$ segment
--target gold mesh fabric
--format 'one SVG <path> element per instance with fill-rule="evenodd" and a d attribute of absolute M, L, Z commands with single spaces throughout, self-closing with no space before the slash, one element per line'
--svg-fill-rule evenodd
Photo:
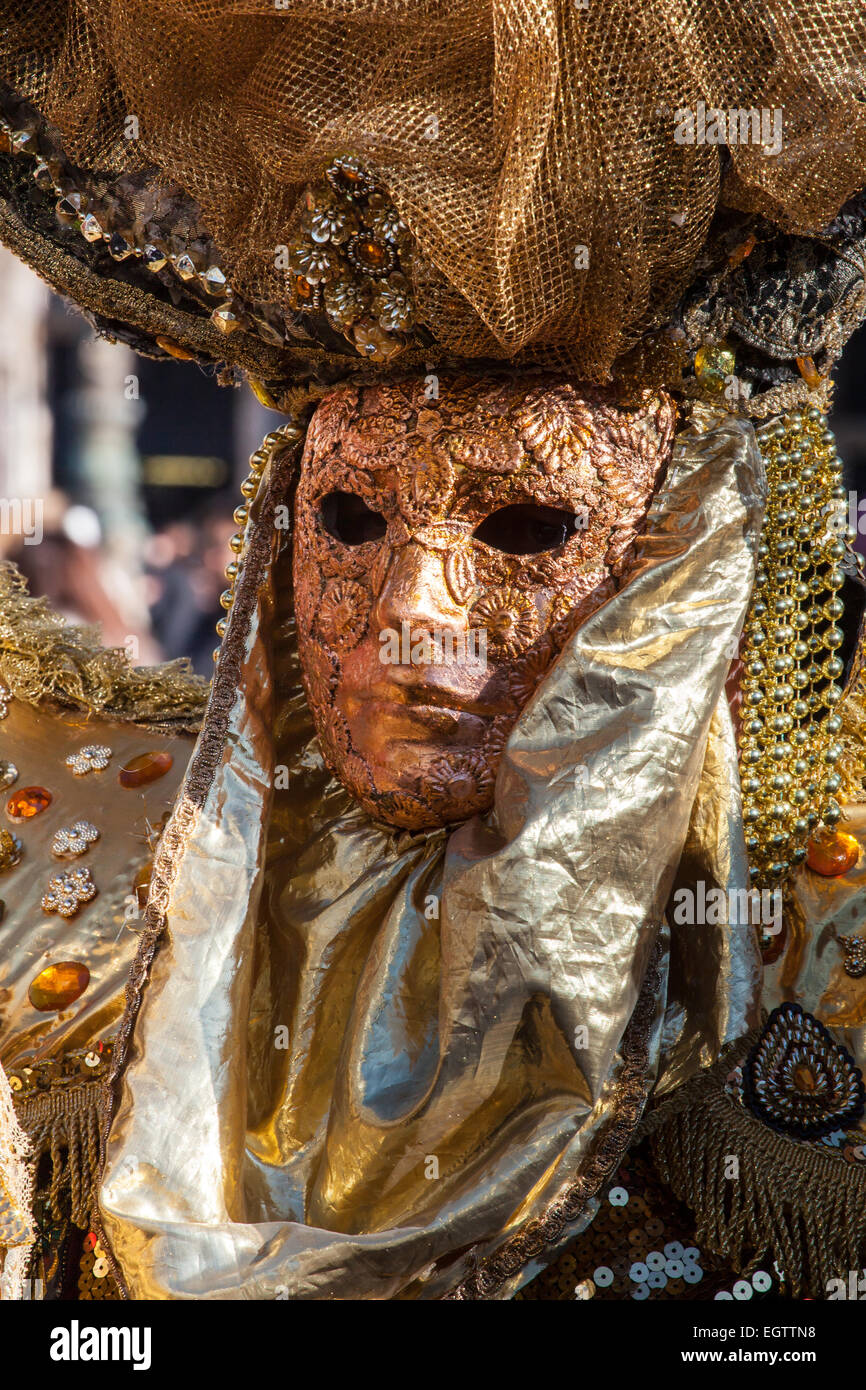
<path fill-rule="evenodd" d="M 302 187 L 338 152 L 355 152 L 382 181 L 420 244 L 414 275 L 421 319 L 449 351 L 466 357 L 510 357 L 541 343 L 587 379 L 603 379 L 612 361 L 669 307 L 689 280 L 719 198 L 797 230 L 816 232 L 866 180 L 866 7 L 851 0 L 651 0 L 471 0 L 174 0 L 0 0 L 0 74 L 60 127 L 75 158 L 111 172 L 155 164 L 199 201 L 236 288 L 248 297 L 286 303 L 284 278 L 274 265 L 275 248 L 288 240 Z M 785 128 L 783 152 L 769 158 L 755 145 L 734 145 L 723 161 L 719 146 L 675 143 L 675 112 L 701 101 L 722 108 L 783 108 Z M 125 139 L 124 120 L 138 117 L 139 139 Z M 574 265 L 579 246 L 589 247 L 589 269 Z"/>

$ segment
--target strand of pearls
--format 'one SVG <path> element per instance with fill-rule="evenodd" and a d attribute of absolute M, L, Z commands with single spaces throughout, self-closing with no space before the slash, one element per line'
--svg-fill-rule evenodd
<path fill-rule="evenodd" d="M 260 484 L 269 463 L 277 452 L 286 447 L 298 447 L 304 438 L 305 428 L 302 422 L 293 417 L 277 429 L 266 435 L 262 443 L 252 454 L 249 461 L 249 473 L 239 487 L 244 501 L 234 510 L 234 519 L 239 528 L 228 543 L 234 556 L 224 571 L 229 585 L 220 596 L 220 604 L 227 614 L 216 625 L 216 633 L 222 640 L 227 628 L 228 613 L 233 605 L 238 576 L 242 567 L 248 539 L 250 506 L 258 492 Z M 215 662 L 218 658 L 221 648 L 217 647 L 212 655 Z"/>

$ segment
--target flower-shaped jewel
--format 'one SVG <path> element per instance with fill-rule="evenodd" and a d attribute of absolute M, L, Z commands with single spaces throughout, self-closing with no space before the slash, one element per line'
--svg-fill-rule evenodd
<path fill-rule="evenodd" d="M 401 273 L 394 273 L 379 288 L 372 305 L 372 311 L 377 317 L 380 327 L 388 331 L 397 332 L 407 332 L 413 325 L 413 316 L 414 308 L 412 294 L 408 280 Z"/>
<path fill-rule="evenodd" d="M 108 765 L 112 752 L 112 748 L 102 745 L 87 745 L 74 754 L 69 755 L 66 759 L 66 763 L 77 776 L 82 776 L 91 772 L 104 770 Z"/>
<path fill-rule="evenodd" d="M 357 158 L 351 155 L 341 155 L 334 159 L 326 171 L 326 177 L 336 193 L 353 201 L 363 200 L 374 192 L 375 186 L 373 179 Z"/>
<path fill-rule="evenodd" d="M 336 263 L 332 252 L 329 248 L 313 243 L 303 243 L 292 248 L 289 258 L 292 269 L 301 275 L 312 284 L 328 281 L 334 277 Z"/>
<path fill-rule="evenodd" d="M 401 351 L 401 342 L 389 334 L 376 323 L 364 318 L 354 325 L 351 331 L 351 340 L 359 353 L 364 357 L 375 362 L 387 362 Z"/>
<path fill-rule="evenodd" d="M 326 311 L 334 326 L 341 330 L 348 328 L 360 318 L 368 309 L 370 297 L 370 290 L 368 285 L 344 279 L 340 279 L 324 289 L 324 302 Z"/>
<path fill-rule="evenodd" d="M 357 230 L 357 219 L 344 207 L 340 207 L 335 201 L 315 200 L 309 212 L 309 235 L 316 244 L 322 245 L 329 241 L 335 244 L 339 244 L 344 241 Z"/>
<path fill-rule="evenodd" d="M 94 843 L 99 837 L 100 832 L 91 822 L 80 820 L 67 827 L 63 827 L 55 833 L 52 843 L 52 853 L 59 857 L 77 857 L 85 853 L 90 844 Z"/>
<path fill-rule="evenodd" d="M 97 890 L 89 869 L 79 868 L 53 877 L 49 880 L 48 888 L 41 901 L 42 910 L 48 914 L 58 914 L 66 918 L 71 918 L 87 903 L 95 897 Z"/>
<path fill-rule="evenodd" d="M 374 194 L 369 200 L 368 220 L 373 231 L 380 237 L 392 242 L 399 242 L 405 235 L 407 231 L 405 224 L 396 209 L 380 194 Z"/>

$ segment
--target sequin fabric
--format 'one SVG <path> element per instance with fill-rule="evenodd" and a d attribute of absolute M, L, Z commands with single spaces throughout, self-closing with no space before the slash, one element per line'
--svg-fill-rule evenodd
<path fill-rule="evenodd" d="M 738 1274 L 695 1243 L 693 1216 L 659 1180 L 644 1144 L 631 1152 L 599 1195 L 600 1204 L 591 1225 L 565 1249 L 556 1261 L 515 1296 L 519 1300 L 557 1301 L 598 1299 L 609 1301 L 752 1299 L 783 1290 L 778 1271 L 761 1269 L 748 1276 Z"/>

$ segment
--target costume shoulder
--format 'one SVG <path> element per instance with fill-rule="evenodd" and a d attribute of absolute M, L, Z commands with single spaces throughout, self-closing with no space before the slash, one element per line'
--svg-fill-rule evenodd
<path fill-rule="evenodd" d="M 125 982 L 135 951 L 155 843 L 177 792 L 192 749 L 192 734 L 208 688 L 183 662 L 135 670 L 122 651 L 102 648 L 94 631 L 65 624 L 44 601 L 30 598 L 16 570 L 0 566 L 0 887 L 4 948 L 0 965 L 0 1062 L 10 1089 L 18 1125 L 36 1160 L 37 1245 L 33 1275 L 49 1285 L 62 1277 L 60 1252 L 74 1226 L 87 1232 L 98 1147 L 99 1101 L 114 1034 L 123 1011 Z M 0 1134 L 0 1171 L 15 1145 Z"/>

